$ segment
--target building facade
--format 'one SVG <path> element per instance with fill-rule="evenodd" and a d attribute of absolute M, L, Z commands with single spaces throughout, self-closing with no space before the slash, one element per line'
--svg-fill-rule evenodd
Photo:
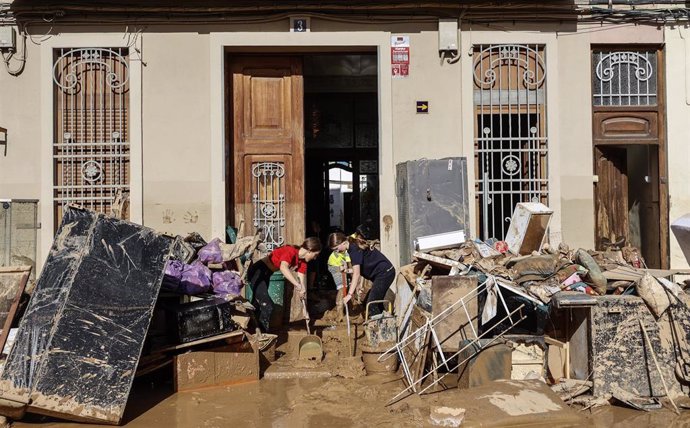
<path fill-rule="evenodd" d="M 439 2 L 421 5 L 415 2 L 285 2 L 280 6 L 260 1 L 181 6 L 170 2 L 44 2 L 17 0 L 0 6 L 0 26 L 16 29 L 15 50 L 3 49 L 7 69 L 0 71 L 0 127 L 7 129 L 0 157 L 0 198 L 39 199 L 40 220 L 38 261 L 46 257 L 64 203 L 76 203 L 102 212 L 120 211 L 124 217 L 161 231 L 182 234 L 197 231 L 207 239 L 225 235 L 226 226 L 242 224 L 246 232 L 262 226 L 269 244 L 298 243 L 304 237 L 336 226 L 347 230 L 369 221 L 391 260 L 399 260 L 395 164 L 412 159 L 463 156 L 468 159 L 471 237 L 502 239 L 516 202 L 541 201 L 554 210 L 548 239 L 574 247 L 597 248 L 620 239 L 640 247 L 650 267 L 687 267 L 668 224 L 690 210 L 687 163 L 690 159 L 690 80 L 687 12 L 683 3 L 632 7 L 628 2 L 495 2 Z"/>

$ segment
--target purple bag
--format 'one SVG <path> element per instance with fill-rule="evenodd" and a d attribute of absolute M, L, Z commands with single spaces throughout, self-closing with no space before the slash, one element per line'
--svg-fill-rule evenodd
<path fill-rule="evenodd" d="M 179 289 L 180 281 L 185 265 L 184 263 L 178 260 L 168 260 L 166 264 L 164 272 L 164 276 L 162 284 L 162 288 L 166 290 L 177 291 L 178 287 Z"/>
<path fill-rule="evenodd" d="M 206 265 L 210 263 L 222 263 L 222 253 L 219 245 L 221 242 L 219 238 L 216 238 L 199 250 L 198 255 L 198 260 Z"/>
<path fill-rule="evenodd" d="M 177 291 L 184 294 L 193 295 L 209 292 L 211 288 L 211 271 L 199 261 L 196 261 L 189 265 L 185 265 L 180 281 L 179 287 Z"/>
<path fill-rule="evenodd" d="M 239 295 L 243 285 L 241 278 L 236 272 L 230 271 L 213 272 L 213 293 L 222 297 L 235 296 Z"/>

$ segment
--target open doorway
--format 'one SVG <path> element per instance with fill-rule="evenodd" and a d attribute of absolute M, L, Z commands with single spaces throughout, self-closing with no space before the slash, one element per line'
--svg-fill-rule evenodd
<path fill-rule="evenodd" d="M 368 224 L 370 239 L 379 239 L 379 153 L 377 57 L 375 51 L 354 53 L 234 53 L 228 52 L 226 74 L 228 83 L 226 95 L 229 112 L 226 123 L 227 151 L 230 155 L 226 158 L 227 184 L 226 194 L 227 224 L 243 228 L 245 235 L 261 230 L 266 247 L 269 251 L 284 244 L 300 244 L 305 236 L 318 236 L 325 247 L 328 234 L 336 229 L 351 234 L 359 224 Z M 326 265 L 329 254 L 327 248 L 310 271 L 329 281 Z M 318 285 L 328 288 L 320 279 Z"/>
<path fill-rule="evenodd" d="M 378 133 L 377 60 L 375 54 L 326 54 L 304 56 L 305 179 L 306 229 L 308 233 L 318 233 L 324 240 L 328 233 L 338 230 L 350 234 L 360 224 L 368 224 L 372 239 L 378 238 L 379 232 Z"/>
<path fill-rule="evenodd" d="M 659 269 L 662 265 L 661 251 L 662 247 L 658 160 L 658 145 L 622 145 L 620 146 L 596 146 L 595 151 L 598 181 L 596 185 L 597 235 L 597 248 L 602 249 L 611 244 L 630 245 L 640 249 L 647 266 Z"/>
<path fill-rule="evenodd" d="M 359 54 L 322 54 L 305 56 L 303 60 L 304 79 L 305 169 L 305 229 L 308 235 L 318 235 L 326 246 L 328 233 L 340 231 L 350 235 L 359 224 L 367 224 L 370 240 L 379 238 L 378 122 L 377 59 L 375 54 L 363 53 Z M 327 248 L 314 267 L 315 285 L 320 288 L 331 288 L 332 280 L 326 267 L 329 252 Z"/>

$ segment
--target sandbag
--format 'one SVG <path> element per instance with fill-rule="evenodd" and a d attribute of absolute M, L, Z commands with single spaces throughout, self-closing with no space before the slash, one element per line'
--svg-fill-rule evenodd
<path fill-rule="evenodd" d="M 241 278 L 236 272 L 230 271 L 222 271 L 220 272 L 214 272 L 212 277 L 213 283 L 213 292 L 220 297 L 224 297 L 225 298 L 239 295 L 243 285 Z"/>
<path fill-rule="evenodd" d="M 636 285 L 637 293 L 645 302 L 653 314 L 658 318 L 666 311 L 670 305 L 670 300 L 663 286 L 652 276 L 647 271 L 643 277 L 638 280 Z"/>
<path fill-rule="evenodd" d="M 599 266 L 589 253 L 583 249 L 579 249 L 575 254 L 575 258 L 579 264 L 589 271 L 585 277 L 599 295 L 605 295 L 607 291 L 607 279 L 603 274 Z"/>

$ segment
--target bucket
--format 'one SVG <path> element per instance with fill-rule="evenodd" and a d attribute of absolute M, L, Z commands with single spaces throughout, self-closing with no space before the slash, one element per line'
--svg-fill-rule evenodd
<path fill-rule="evenodd" d="M 367 375 L 378 374 L 388 374 L 396 372 L 398 368 L 399 362 L 397 353 L 391 355 L 382 361 L 378 361 L 379 357 L 387 350 L 394 346 L 396 342 L 382 342 L 375 346 L 371 346 L 363 343 L 360 347 L 362 354 L 362 359 Z"/>
<path fill-rule="evenodd" d="M 379 343 L 388 342 L 397 342 L 397 325 L 395 316 L 392 315 L 392 305 L 390 301 L 382 300 L 375 300 L 367 303 L 365 310 L 365 321 L 363 325 L 367 344 L 371 347 L 377 347 Z M 369 309 L 371 304 L 376 304 L 378 303 L 388 303 L 388 313 L 384 312 L 379 316 L 375 318 L 369 318 Z"/>
<path fill-rule="evenodd" d="M 283 325 L 284 307 L 284 289 L 285 279 L 283 274 L 276 270 L 269 279 L 268 292 L 269 296 L 274 305 L 272 314 L 271 315 L 270 326 L 272 330 Z M 253 290 L 251 286 L 245 287 L 245 298 L 251 303 L 253 299 Z"/>

